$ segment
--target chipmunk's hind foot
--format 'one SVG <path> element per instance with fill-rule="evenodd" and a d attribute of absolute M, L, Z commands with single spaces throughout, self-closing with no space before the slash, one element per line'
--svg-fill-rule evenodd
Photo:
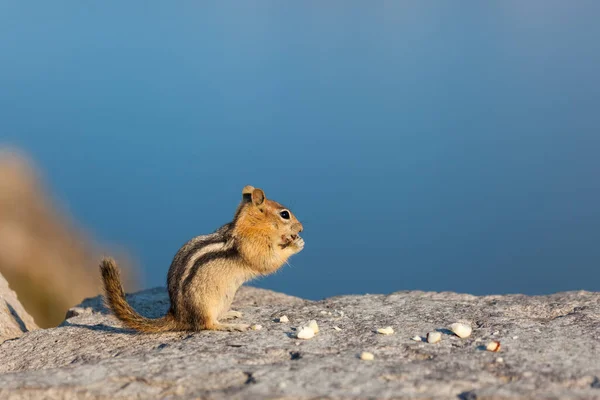
<path fill-rule="evenodd" d="M 229 310 L 220 317 L 221 320 L 227 320 L 241 318 L 243 314 L 242 313 L 237 311 Z"/>
<path fill-rule="evenodd" d="M 227 324 L 217 323 L 212 326 L 212 330 L 223 331 L 233 332 L 235 331 L 242 332 L 248 330 L 251 326 L 247 324 Z"/>

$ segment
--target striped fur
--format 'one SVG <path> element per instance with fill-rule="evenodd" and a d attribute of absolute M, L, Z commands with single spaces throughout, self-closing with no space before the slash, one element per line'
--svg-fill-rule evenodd
<path fill-rule="evenodd" d="M 186 243 L 178 252 L 175 256 L 170 266 L 167 278 L 167 284 L 173 311 L 177 316 L 180 310 L 177 309 L 177 304 L 181 304 L 181 296 L 182 284 L 195 260 L 199 257 L 208 252 L 215 251 L 221 249 L 230 238 L 229 229 L 229 223 L 212 234 L 195 237 Z"/>

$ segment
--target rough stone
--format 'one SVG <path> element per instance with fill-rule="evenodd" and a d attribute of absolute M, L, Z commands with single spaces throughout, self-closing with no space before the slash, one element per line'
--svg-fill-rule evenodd
<path fill-rule="evenodd" d="M 24 333 L 38 328 L 33 319 L 25 310 L 19 301 L 15 292 L 11 290 L 7 282 L 0 273 L 0 343 L 20 336 Z"/>
<path fill-rule="evenodd" d="M 244 313 L 243 322 L 263 325 L 263 330 L 243 332 L 211 332 L 140 335 L 124 329 L 104 308 L 99 298 L 88 299 L 68 313 L 69 317 L 60 327 L 34 331 L 0 345 L 0 399 L 66 398 L 71 399 L 178 398 L 237 399 L 301 399 L 318 398 L 341 399 L 367 398 L 514 399 L 546 398 L 559 399 L 600 399 L 600 293 L 568 292 L 545 296 L 508 295 L 479 297 L 452 293 L 400 292 L 387 295 L 343 296 L 317 301 L 309 301 L 245 286 L 238 295 L 233 306 Z M 164 289 L 157 288 L 127 296 L 134 307 L 147 316 L 156 317 L 167 311 L 168 299 Z M 297 341 L 291 328 L 315 319 L 321 331 L 310 341 Z M 468 322 L 474 328 L 470 337 L 461 340 L 446 329 L 456 321 Z M 442 333 L 443 339 L 435 345 L 410 339 L 437 330 Z M 501 341 L 502 349 L 499 353 L 485 352 L 485 344 L 491 340 Z M 396 333 L 390 335 L 376 334 L 376 328 L 390 325 Z M 362 351 L 374 353 L 374 360 L 367 362 L 358 359 Z M 289 324 L 274 322 L 283 314 L 289 317 Z"/>

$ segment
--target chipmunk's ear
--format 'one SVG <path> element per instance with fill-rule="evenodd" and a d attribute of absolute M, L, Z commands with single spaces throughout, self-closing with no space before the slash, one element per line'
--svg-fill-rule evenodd
<path fill-rule="evenodd" d="M 255 189 L 253 186 L 250 186 L 248 185 L 244 187 L 242 191 L 242 202 L 247 203 L 253 202 L 252 201 L 252 194 Z"/>
<path fill-rule="evenodd" d="M 251 198 L 254 205 L 259 206 L 263 204 L 266 199 L 266 197 L 264 191 L 260 189 L 256 188 L 252 191 L 252 193 Z"/>

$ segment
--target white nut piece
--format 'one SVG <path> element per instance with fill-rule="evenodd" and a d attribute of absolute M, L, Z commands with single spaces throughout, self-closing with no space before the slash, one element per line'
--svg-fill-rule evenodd
<path fill-rule="evenodd" d="M 461 338 L 466 338 L 470 336 L 472 331 L 472 328 L 468 325 L 461 323 L 454 323 L 450 325 L 450 330 L 457 336 Z"/>
<path fill-rule="evenodd" d="M 341 331 L 342 329 L 337 326 L 334 326 L 333 329 L 337 331 Z"/>
<path fill-rule="evenodd" d="M 411 340 L 419 342 L 422 342 L 422 338 L 419 336 L 415 336 L 411 338 Z"/>
<path fill-rule="evenodd" d="M 377 333 L 385 335 L 390 335 L 394 333 L 394 331 L 392 327 L 388 326 L 389 327 L 381 328 L 377 329 Z"/>
<path fill-rule="evenodd" d="M 296 336 L 300 339 L 305 339 L 305 340 L 313 338 L 315 335 L 315 333 L 313 329 L 309 327 L 302 327 L 298 332 Z"/>
<path fill-rule="evenodd" d="M 289 322 L 289 318 L 285 315 L 284 315 L 280 317 L 279 317 L 277 321 L 280 323 L 287 323 Z"/>
<path fill-rule="evenodd" d="M 492 341 L 488 343 L 486 347 L 486 350 L 492 352 L 496 352 L 500 351 L 501 347 L 501 345 L 499 341 Z"/>
<path fill-rule="evenodd" d="M 374 356 L 372 353 L 368 352 L 362 352 L 360 355 L 360 359 L 366 361 L 370 361 L 374 360 Z"/>
<path fill-rule="evenodd" d="M 257 324 L 253 325 L 250 328 L 253 330 L 261 330 L 262 328 L 262 326 Z"/>
<path fill-rule="evenodd" d="M 434 331 L 428 333 L 426 338 L 428 343 L 433 344 L 440 342 L 442 337 L 441 333 L 436 331 Z"/>
<path fill-rule="evenodd" d="M 316 335 L 319 331 L 319 328 L 317 323 L 316 320 L 312 320 L 308 323 L 307 327 L 312 329 Z"/>

